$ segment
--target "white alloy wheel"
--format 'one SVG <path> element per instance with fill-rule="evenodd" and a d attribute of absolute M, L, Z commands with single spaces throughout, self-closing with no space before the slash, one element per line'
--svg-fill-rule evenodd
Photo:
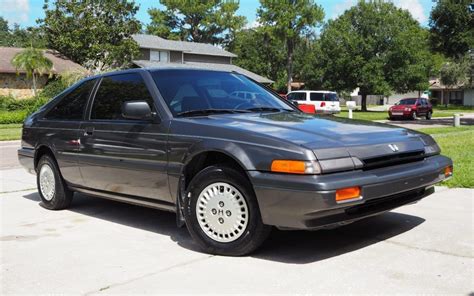
<path fill-rule="evenodd" d="M 53 198 L 55 194 L 55 178 L 54 173 L 51 167 L 47 164 L 43 164 L 41 167 L 39 174 L 40 188 L 41 192 L 43 196 L 47 201 L 51 201 Z"/>
<path fill-rule="evenodd" d="M 200 193 L 196 205 L 196 215 L 201 229 L 206 235 L 217 242 L 226 243 L 234 241 L 241 237 L 247 226 L 249 219 L 249 212 L 245 199 L 239 190 L 230 184 L 222 182 L 218 182 L 209 185 Z"/>

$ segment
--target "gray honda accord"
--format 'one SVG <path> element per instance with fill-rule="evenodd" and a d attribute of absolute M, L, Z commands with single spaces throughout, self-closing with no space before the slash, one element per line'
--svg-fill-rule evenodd
<path fill-rule="evenodd" d="M 452 176 L 452 160 L 442 155 L 436 142 L 429 135 L 401 128 L 369 122 L 305 114 L 269 89 L 243 75 L 231 72 L 184 68 L 162 68 L 158 69 L 136 69 L 103 74 L 82 80 L 60 94 L 29 117 L 23 125 L 22 142 L 18 155 L 21 164 L 30 172 L 35 174 L 42 206 L 53 211 L 70 207 L 75 192 L 176 213 L 178 227 L 186 225 L 191 236 L 207 253 L 235 256 L 249 254 L 260 246 L 270 233 L 271 228 L 312 230 L 339 226 L 417 201 L 433 193 L 433 185 Z"/>

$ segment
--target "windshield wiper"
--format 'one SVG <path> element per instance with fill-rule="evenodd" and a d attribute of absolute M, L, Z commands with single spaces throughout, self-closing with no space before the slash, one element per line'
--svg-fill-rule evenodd
<path fill-rule="evenodd" d="M 289 109 L 279 108 L 273 107 L 269 107 L 264 106 L 260 107 L 256 107 L 245 109 L 246 110 L 252 112 L 284 112 L 282 111 L 291 112 L 295 112 L 295 110 Z"/>
<path fill-rule="evenodd" d="M 247 113 L 252 111 L 248 110 L 250 111 L 245 110 L 229 109 L 201 109 L 199 110 L 190 110 L 177 113 L 178 116 L 186 117 L 187 116 L 196 116 L 203 115 L 218 114 L 222 114 L 243 113 Z"/>

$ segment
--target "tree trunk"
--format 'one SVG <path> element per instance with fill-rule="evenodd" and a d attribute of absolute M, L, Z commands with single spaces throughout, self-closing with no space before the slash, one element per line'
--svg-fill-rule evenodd
<path fill-rule="evenodd" d="M 361 96 L 361 111 L 367 111 L 367 95 L 366 93 L 362 93 Z"/>
<path fill-rule="evenodd" d="M 291 85 L 292 81 L 293 67 L 293 50 L 294 52 L 293 40 L 289 39 L 287 41 L 287 63 L 286 67 L 287 73 L 287 92 L 291 92 L 292 88 Z"/>
<path fill-rule="evenodd" d="M 37 95 L 37 91 L 36 82 L 36 77 L 34 72 L 33 71 L 32 76 L 33 87 L 34 97 L 38 96 Z"/>

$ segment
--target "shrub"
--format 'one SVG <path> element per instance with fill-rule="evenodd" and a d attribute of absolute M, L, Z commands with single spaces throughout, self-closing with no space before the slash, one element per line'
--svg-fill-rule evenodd
<path fill-rule="evenodd" d="M 0 124 L 20 123 L 24 123 L 23 122 L 26 118 L 28 114 L 29 113 L 25 110 L 19 110 L 15 111 L 0 111 Z"/>

